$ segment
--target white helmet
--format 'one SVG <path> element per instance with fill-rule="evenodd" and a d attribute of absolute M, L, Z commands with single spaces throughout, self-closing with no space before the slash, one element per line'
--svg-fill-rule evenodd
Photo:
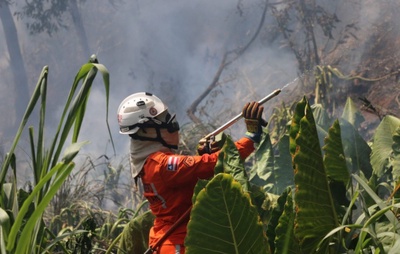
<path fill-rule="evenodd" d="M 143 92 L 139 92 L 131 95 L 124 99 L 121 103 L 118 109 L 118 122 L 120 129 L 120 134 L 133 134 L 137 132 L 141 127 L 152 127 L 167 128 L 168 130 L 175 131 L 175 129 L 179 130 L 179 126 L 174 126 L 177 124 L 171 124 L 176 116 L 171 116 L 168 112 L 167 106 L 156 96 L 150 93 Z M 165 118 L 163 119 L 157 119 L 159 118 Z"/>

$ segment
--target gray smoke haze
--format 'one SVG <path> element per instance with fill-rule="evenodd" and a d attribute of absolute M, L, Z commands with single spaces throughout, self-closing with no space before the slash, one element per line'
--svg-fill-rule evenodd
<path fill-rule="evenodd" d="M 190 122 L 185 112 L 191 104 L 206 88 L 211 82 L 225 52 L 244 46 L 253 35 L 260 21 L 264 1 L 257 0 L 237 1 L 228 0 L 208 1 L 194 0 L 190 1 L 180 0 L 169 1 L 151 0 L 113 1 L 117 3 L 114 7 L 107 1 L 98 1 L 89 0 L 79 5 L 91 50 L 109 70 L 111 80 L 109 118 L 109 122 L 117 150 L 117 156 L 125 156 L 129 146 L 128 138 L 118 133 L 116 114 L 119 103 L 130 94 L 142 91 L 152 92 L 168 104 L 171 111 L 176 113 L 181 125 Z M 222 83 L 219 87 L 218 102 L 207 107 L 209 114 L 219 120 L 214 124 L 219 125 L 239 113 L 244 103 L 249 100 L 258 100 L 295 79 L 299 74 L 296 60 L 286 47 L 281 47 L 282 38 L 275 32 L 269 29 L 275 22 L 268 13 L 262 32 L 246 53 L 226 70 L 221 78 Z M 50 37 L 46 34 L 30 35 L 25 26 L 25 21 L 15 18 L 22 51 L 28 73 L 29 85 L 32 91 L 43 66 L 49 65 L 49 124 L 56 123 L 63 108 L 66 97 L 74 77 L 80 66 L 88 60 L 89 56 L 83 54 L 71 23 L 71 18 L 66 14 L 64 18 L 70 29 L 62 29 Z M 92 91 L 80 139 L 92 141 L 82 151 L 83 155 L 99 156 L 104 154 L 113 155 L 104 119 L 105 115 L 105 98 L 103 85 L 99 74 Z M 344 25 L 351 21 L 357 22 L 360 29 L 358 33 L 370 33 L 370 29 L 380 16 L 380 1 L 327 1 L 320 1 L 331 8 L 331 12 L 336 11 L 341 22 L 335 31 L 343 31 Z M 7 70 L 9 59 L 4 39 L 0 38 L 0 78 L 1 99 L 0 110 L 2 119 L 12 119 L 12 112 L 7 107 L 12 104 L 11 91 L 12 77 Z M 365 46 L 361 44 L 355 50 L 342 52 L 352 58 L 351 64 L 358 65 Z M 234 137 L 242 136 L 243 126 L 238 125 L 231 131 Z M 24 4 L 25 0 L 17 0 L 11 7 L 14 12 Z M 320 37 L 318 42 L 322 45 L 326 38 Z M 3 137 L 6 142 L 10 142 L 13 138 Z M 3 129 L 6 123 L 2 122 L 0 126 Z M 53 127 L 47 127 L 50 134 Z M 334 47 L 327 42 L 327 47 Z M 0 34 L 4 34 L 1 26 Z"/>

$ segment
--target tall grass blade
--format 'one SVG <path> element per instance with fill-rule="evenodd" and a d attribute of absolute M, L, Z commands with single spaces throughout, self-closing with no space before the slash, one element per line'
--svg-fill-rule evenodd
<path fill-rule="evenodd" d="M 35 89 L 26 109 L 19 127 L 10 149 L 3 163 L 1 168 L 0 179 L 0 186 L 2 186 L 5 180 L 6 174 L 10 165 L 11 159 L 17 145 L 22 134 L 23 129 L 24 129 L 29 117 L 31 114 L 40 96 L 41 90 L 42 81 L 46 76 L 48 72 L 48 68 L 49 67 L 45 66 L 42 71 Z"/>
<path fill-rule="evenodd" d="M 379 197 L 368 185 L 360 176 L 353 174 L 354 179 L 359 183 L 380 208 L 381 210 L 385 210 L 388 207 L 383 200 L 379 198 Z M 394 214 L 390 211 L 387 211 L 384 213 L 390 224 L 394 226 L 396 232 L 400 234 L 400 223 Z"/>
<path fill-rule="evenodd" d="M 41 223 L 41 218 L 44 211 L 52 199 L 72 170 L 75 166 L 73 163 L 67 164 L 62 163 L 62 165 L 60 168 L 61 174 L 56 178 L 46 194 L 38 205 L 33 213 L 30 217 L 23 229 L 21 234 L 20 239 L 24 239 L 24 241 L 20 241 L 16 249 L 16 253 L 31 253 L 33 249 L 29 249 L 36 247 L 28 242 L 27 239 L 31 239 L 32 243 L 36 241 L 35 236 L 36 238 L 37 234 L 32 234 L 33 230 L 36 225 Z"/>

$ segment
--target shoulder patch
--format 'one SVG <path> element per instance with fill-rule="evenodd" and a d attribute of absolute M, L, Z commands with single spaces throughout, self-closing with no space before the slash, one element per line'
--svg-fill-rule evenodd
<path fill-rule="evenodd" d="M 171 156 L 168 158 L 167 171 L 176 171 L 178 167 L 179 159 L 177 156 Z"/>
<path fill-rule="evenodd" d="M 194 161 L 195 161 L 193 157 L 192 156 L 189 156 L 185 157 L 183 161 L 184 165 L 187 165 L 185 166 L 190 167 L 194 165 Z"/>

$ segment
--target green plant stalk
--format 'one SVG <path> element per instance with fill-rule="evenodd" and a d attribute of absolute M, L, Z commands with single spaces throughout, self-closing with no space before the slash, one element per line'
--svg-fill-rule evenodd
<path fill-rule="evenodd" d="M 2 186 L 5 180 L 5 178 L 9 165 L 10 167 L 11 157 L 13 155 L 16 147 L 22 134 L 23 129 L 24 129 L 29 117 L 31 114 L 40 95 L 41 89 L 41 82 L 45 75 L 47 75 L 48 69 L 47 65 L 43 69 L 39 79 L 39 81 L 37 85 L 29 102 L 28 105 L 14 139 L 10 149 L 5 159 L 1 168 L 0 179 L 0 186 Z M 3 207 L 3 203 L 1 199 L 0 205 Z"/>
<path fill-rule="evenodd" d="M 59 176 L 54 182 L 48 192 L 43 198 L 40 203 L 36 208 L 34 212 L 29 219 L 26 224 L 21 234 L 20 239 L 29 239 L 35 227 L 35 225 L 39 226 L 42 222 L 40 219 L 44 211 L 62 184 L 71 172 L 75 165 L 74 163 L 71 163 L 64 168 L 60 169 L 64 171 Z M 29 245 L 24 242 L 23 244 L 19 243 L 17 246 L 16 253 L 31 253 L 33 250 L 28 248 L 34 248 L 34 245 Z M 33 238 L 37 237 L 37 234 L 33 234 Z M 33 244 L 37 239 L 32 239 Z"/>
<path fill-rule="evenodd" d="M 365 190 L 371 197 L 379 207 L 382 210 L 386 210 L 387 207 L 384 203 L 368 185 L 368 184 L 363 181 L 358 175 L 353 174 L 353 176 L 355 179 Z M 396 233 L 400 233 L 400 224 L 398 220 L 392 212 L 386 211 L 385 214 L 385 215 L 389 221 L 394 227 Z"/>
<path fill-rule="evenodd" d="M 386 214 L 389 210 L 393 208 L 392 206 L 388 206 L 383 209 L 378 211 L 378 212 L 373 215 L 366 221 L 361 229 L 361 231 L 357 245 L 355 249 L 355 253 L 361 253 L 361 251 L 363 247 L 365 238 L 367 234 L 371 235 L 373 241 L 377 244 L 379 249 L 380 249 L 381 253 L 385 253 L 383 247 L 379 242 L 376 235 L 367 228 L 371 226 L 382 216 Z"/>
<path fill-rule="evenodd" d="M 36 156 L 33 149 L 32 152 L 32 159 L 35 160 L 34 167 L 35 177 L 35 183 L 37 183 L 40 179 L 41 172 L 38 171 L 43 171 L 43 164 L 44 142 L 44 135 L 45 125 L 44 127 L 46 111 L 47 87 L 47 81 L 48 73 L 46 72 L 41 80 L 41 90 L 40 88 L 41 100 L 40 115 L 39 119 L 38 136 L 36 154 Z M 33 130 L 32 132 L 32 141 L 33 139 Z M 33 142 L 32 145 L 33 147 Z"/>
<path fill-rule="evenodd" d="M 121 232 L 112 242 L 109 246 L 105 253 L 106 254 L 110 254 L 114 246 L 119 242 L 121 238 L 123 233 Z"/>
<path fill-rule="evenodd" d="M 61 234 L 62 235 L 57 236 L 53 234 L 54 233 L 50 230 L 46 228 L 46 233 L 47 233 L 53 237 L 53 242 L 47 245 L 47 246 L 44 250 L 45 252 L 49 252 L 52 247 L 56 245 L 63 249 L 64 253 L 69 253 L 69 252 L 64 245 L 60 243 L 64 238 L 79 234 L 85 233 L 89 233 L 89 231 L 85 230 L 76 230 L 65 233 L 61 232 L 61 231 L 57 233 Z"/>
<path fill-rule="evenodd" d="M 12 227 L 10 233 L 7 246 L 7 250 L 10 251 L 14 248 L 17 236 L 17 234 L 21 228 L 22 222 L 25 215 L 28 211 L 29 207 L 33 200 L 47 182 L 50 181 L 54 174 L 60 171 L 64 170 L 63 177 L 67 177 L 70 171 L 73 168 L 74 164 L 66 165 L 63 163 L 59 163 L 37 184 L 34 188 L 32 192 L 24 202 Z M 33 215 L 29 220 L 33 224 L 37 224 L 32 221 Z M 29 225 L 27 222 L 26 226 L 33 227 L 33 225 Z M 35 213 L 39 210 L 36 208 Z M 25 245 L 21 243 L 19 246 Z M 59 182 L 55 182 L 56 185 Z M 26 237 L 21 239 L 27 239 Z M 17 252 L 18 254 L 23 252 Z M 53 189 L 50 191 L 55 191 Z M 66 171 L 68 174 L 65 174 Z M 50 202 L 50 200 L 47 201 Z"/>

